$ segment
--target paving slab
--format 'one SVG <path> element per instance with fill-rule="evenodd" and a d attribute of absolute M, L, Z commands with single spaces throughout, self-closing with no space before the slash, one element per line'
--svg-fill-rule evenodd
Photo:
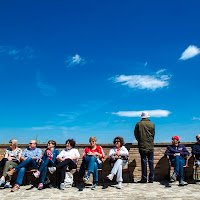
<path fill-rule="evenodd" d="M 117 189 L 115 185 L 109 186 L 105 189 L 102 189 L 102 186 L 97 186 L 97 190 L 91 190 L 91 187 L 83 188 L 82 192 L 79 187 L 65 188 L 65 190 L 60 190 L 56 188 L 48 188 L 40 191 L 35 188 L 31 188 L 31 185 L 21 186 L 20 190 L 15 192 L 10 192 L 10 189 L 0 189 L 0 199 L 3 200 L 11 200 L 9 199 L 16 200 L 34 200 L 38 199 L 45 200 L 79 200 L 77 199 L 86 200 L 100 200 L 105 199 L 132 200 L 172 200 L 170 199 L 177 200 L 200 200 L 200 187 L 199 183 L 195 184 L 188 184 L 182 187 L 178 186 L 178 183 L 158 182 L 154 182 L 153 184 L 129 183 L 130 184 L 124 183 L 122 185 L 122 189 Z"/>

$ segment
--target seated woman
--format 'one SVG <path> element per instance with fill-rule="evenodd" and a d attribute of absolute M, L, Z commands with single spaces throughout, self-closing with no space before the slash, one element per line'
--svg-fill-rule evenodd
<path fill-rule="evenodd" d="M 118 136 L 119 137 L 115 137 L 113 142 L 115 145 L 116 146 L 112 148 L 109 153 L 110 161 L 112 163 L 114 163 L 114 165 L 112 169 L 110 174 L 107 177 L 108 179 L 112 181 L 113 177 L 117 174 L 117 181 L 118 183 L 117 188 L 120 189 L 121 189 L 121 185 L 123 180 L 122 177 L 122 168 L 127 166 L 128 164 L 128 158 L 129 154 L 128 151 L 124 145 L 124 140 L 123 138 Z"/>
<path fill-rule="evenodd" d="M 49 167 L 54 167 L 56 166 L 55 161 L 56 163 L 56 159 L 59 153 L 59 151 L 55 149 L 56 145 L 56 142 L 53 140 L 49 140 L 47 145 L 47 149 L 45 151 L 41 160 L 41 165 L 38 171 L 32 174 L 37 178 L 41 177 L 40 178 L 40 182 L 38 186 L 38 189 L 41 190 L 43 189 L 43 186 L 46 175 L 47 169 Z"/>
<path fill-rule="evenodd" d="M 63 190 L 64 190 L 64 183 L 66 168 L 67 166 L 69 169 L 69 170 L 78 168 L 77 167 L 77 162 L 80 156 L 80 155 L 77 149 L 74 148 L 76 144 L 76 142 L 72 139 L 68 139 L 66 142 L 66 149 L 61 151 L 61 152 L 57 157 L 58 162 L 59 162 L 57 166 L 56 164 L 56 168 L 57 168 L 59 172 L 60 184 L 60 189 Z"/>
<path fill-rule="evenodd" d="M 171 162 L 171 166 L 174 167 L 174 172 L 171 177 L 172 179 L 176 181 L 177 180 L 177 176 L 179 176 L 179 184 L 180 186 L 184 186 L 183 177 L 183 166 L 185 165 L 185 161 L 184 157 L 185 157 L 189 155 L 189 153 L 185 146 L 180 144 L 179 137 L 177 136 L 173 136 L 172 139 L 172 145 L 167 146 L 167 148 L 165 152 L 165 157 L 166 155 Z"/>
<path fill-rule="evenodd" d="M 0 165 L 3 169 L 3 174 L 0 180 L 0 186 L 4 184 L 5 189 L 10 187 L 10 182 L 11 178 L 9 175 L 9 180 L 5 183 L 6 175 L 7 177 L 7 172 L 11 169 L 16 167 L 20 163 L 20 159 L 22 152 L 22 150 L 21 149 L 17 147 L 17 140 L 15 139 L 11 139 L 9 142 L 9 148 L 5 151 L 4 156 L 4 157 L 0 163 Z"/>
<path fill-rule="evenodd" d="M 95 190 L 97 185 L 98 179 L 98 168 L 102 168 L 102 158 L 106 157 L 101 146 L 97 146 L 96 143 L 97 143 L 97 139 L 94 137 L 90 137 L 89 141 L 91 146 L 90 147 L 86 147 L 83 154 L 83 159 L 79 172 L 79 177 L 84 179 L 83 180 L 86 182 L 89 180 L 91 172 L 92 174 L 93 172 L 93 183 L 92 190 Z M 88 169 L 87 175 L 83 178 L 86 169 Z"/>

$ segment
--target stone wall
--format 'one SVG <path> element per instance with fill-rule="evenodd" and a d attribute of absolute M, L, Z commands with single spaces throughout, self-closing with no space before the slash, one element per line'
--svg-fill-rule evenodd
<path fill-rule="evenodd" d="M 156 180 L 158 181 L 167 180 L 169 176 L 169 169 L 168 160 L 164 157 L 164 153 L 166 149 L 167 145 L 171 144 L 169 143 L 155 143 L 154 148 L 155 149 L 154 154 L 155 179 Z M 129 151 L 130 155 L 129 166 L 130 179 L 131 181 L 135 181 L 140 180 L 141 176 L 141 166 L 140 153 L 139 155 L 137 144 L 127 143 L 126 146 Z M 108 155 L 109 151 L 113 146 L 113 144 L 97 144 L 101 146 L 102 146 L 103 149 L 106 155 L 105 161 L 103 165 L 104 172 L 104 176 L 108 175 L 110 170 L 109 162 L 108 159 Z M 2 159 L 4 152 L 9 145 L 7 144 L 1 144 L 0 147 L 0 159 Z M 190 157 L 189 162 L 189 172 L 191 178 L 193 174 L 193 162 L 194 162 L 192 157 Z M 81 156 L 82 154 L 84 149 L 86 145 L 87 144 L 77 144 L 76 147 L 79 151 Z M 193 143 L 182 143 L 180 144 L 184 144 L 187 148 L 190 153 L 191 151 L 191 147 Z M 65 144 L 58 144 L 56 148 L 60 151 L 64 149 L 65 148 Z M 38 144 L 38 147 L 42 149 L 44 151 L 46 147 L 46 144 Z M 23 151 L 27 146 L 27 144 L 20 144 L 18 145 Z M 127 181 L 127 173 L 123 173 L 124 175 L 124 181 Z M 81 158 L 78 163 L 78 169 L 79 169 L 81 162 Z"/>

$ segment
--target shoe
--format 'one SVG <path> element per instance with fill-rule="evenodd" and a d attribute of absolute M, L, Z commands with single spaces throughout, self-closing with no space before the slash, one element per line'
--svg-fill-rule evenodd
<path fill-rule="evenodd" d="M 141 180 L 137 182 L 139 183 L 147 183 L 147 180 L 145 179 L 141 179 Z"/>
<path fill-rule="evenodd" d="M 153 183 L 154 181 L 153 180 L 149 180 L 148 183 Z"/>
<path fill-rule="evenodd" d="M 171 180 L 172 178 L 175 182 L 177 179 L 177 174 L 174 172 L 171 177 Z"/>
<path fill-rule="evenodd" d="M 88 182 L 90 177 L 88 176 L 86 176 L 83 178 L 84 182 Z"/>
<path fill-rule="evenodd" d="M 179 186 L 184 186 L 185 185 L 183 180 L 180 180 L 179 182 Z"/>
<path fill-rule="evenodd" d="M 118 182 L 117 186 L 116 187 L 117 189 L 121 189 L 122 183 L 123 182 Z"/>
<path fill-rule="evenodd" d="M 32 174 L 36 177 L 34 178 L 39 178 L 40 174 L 40 173 L 41 172 L 37 171 L 34 173 Z"/>
<path fill-rule="evenodd" d="M 38 190 L 42 190 L 43 188 L 43 183 L 40 183 L 38 186 Z"/>
<path fill-rule="evenodd" d="M 60 186 L 60 190 L 64 190 L 64 183 L 61 183 Z"/>
<path fill-rule="evenodd" d="M 5 179 L 2 179 L 1 177 L 0 182 L 0 186 L 4 184 L 5 184 Z"/>
<path fill-rule="evenodd" d="M 48 169 L 51 174 L 52 174 L 56 171 L 56 167 L 49 167 Z"/>
<path fill-rule="evenodd" d="M 15 171 L 14 169 L 9 169 L 11 170 L 7 172 L 8 177 L 9 176 L 12 176 Z"/>
<path fill-rule="evenodd" d="M 114 176 L 113 174 L 110 174 L 106 177 L 111 181 L 112 181 Z"/>
<path fill-rule="evenodd" d="M 92 190 L 96 190 L 97 183 L 96 185 L 96 183 L 94 184 L 93 185 L 91 189 Z"/>
<path fill-rule="evenodd" d="M 20 187 L 19 186 L 15 184 L 13 188 L 12 187 L 11 192 L 14 192 L 20 189 Z"/>
<path fill-rule="evenodd" d="M 5 185 L 4 184 L 4 188 L 10 188 L 10 182 L 7 181 Z"/>

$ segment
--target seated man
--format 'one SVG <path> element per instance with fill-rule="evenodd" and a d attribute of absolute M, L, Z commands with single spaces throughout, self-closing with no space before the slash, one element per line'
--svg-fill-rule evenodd
<path fill-rule="evenodd" d="M 165 155 L 169 158 L 171 162 L 171 166 L 174 167 L 174 172 L 171 177 L 173 180 L 177 180 L 177 176 L 179 176 L 179 184 L 180 186 L 184 186 L 183 177 L 183 166 L 185 165 L 185 161 L 184 157 L 189 155 L 189 153 L 185 146 L 184 145 L 180 145 L 179 137 L 177 136 L 173 136 L 172 139 L 172 145 L 167 146 L 167 148 L 165 152 Z"/>
<path fill-rule="evenodd" d="M 196 135 L 197 144 L 196 142 L 192 147 L 192 155 L 194 155 L 197 161 L 195 165 L 198 167 L 200 166 L 200 134 Z"/>
<path fill-rule="evenodd" d="M 21 162 L 18 166 L 6 173 L 10 176 L 12 176 L 14 172 L 18 172 L 17 179 L 14 186 L 11 190 L 11 192 L 13 192 L 17 191 L 22 183 L 23 177 L 26 170 L 36 169 L 37 167 L 37 163 L 36 165 L 37 160 L 41 159 L 42 153 L 41 149 L 40 148 L 36 148 L 37 143 L 35 140 L 31 140 L 29 144 L 29 147 L 23 151 L 23 152 L 20 159 L 21 161 Z"/>

